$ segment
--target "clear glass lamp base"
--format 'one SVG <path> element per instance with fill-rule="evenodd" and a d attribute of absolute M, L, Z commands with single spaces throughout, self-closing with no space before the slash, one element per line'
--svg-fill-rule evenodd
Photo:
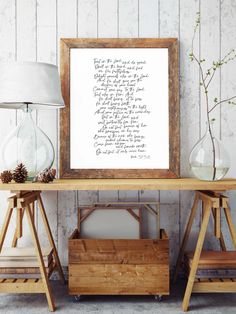
<path fill-rule="evenodd" d="M 24 116 L 23 120 L 5 139 L 2 145 L 1 151 L 3 164 L 5 169 L 3 170 L 14 170 L 19 163 L 23 163 L 26 167 L 28 171 L 28 176 L 27 180 L 33 180 L 38 173 L 43 170 L 51 167 L 54 161 L 55 155 L 54 149 L 52 143 L 45 133 L 34 123 L 31 113 L 31 109 L 28 108 L 23 110 L 24 112 Z"/>
<path fill-rule="evenodd" d="M 228 171 L 230 167 L 230 161 L 229 156 L 222 143 L 222 142 L 217 139 L 214 135 L 213 124 L 213 120 L 210 125 L 210 128 L 208 122 L 206 126 L 206 131 L 204 135 L 196 144 L 193 148 L 190 154 L 189 160 L 190 168 L 192 172 L 195 177 L 201 180 L 210 181 L 217 181 L 221 179 L 225 176 Z"/>

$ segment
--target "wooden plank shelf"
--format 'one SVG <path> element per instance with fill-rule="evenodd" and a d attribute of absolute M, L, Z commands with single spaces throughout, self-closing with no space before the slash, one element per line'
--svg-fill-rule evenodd
<path fill-rule="evenodd" d="M 217 289 L 221 292 L 225 291 L 223 290 L 225 283 L 229 283 L 236 282 L 236 279 L 229 277 L 228 271 L 236 270 L 236 251 L 203 251 L 199 260 L 198 267 L 196 274 L 192 293 L 193 292 L 206 292 L 217 292 L 215 289 Z M 193 252 L 188 252 L 185 256 L 183 265 L 186 271 L 187 276 L 189 276 L 191 269 L 193 261 Z M 217 284 L 218 288 L 213 287 L 212 283 L 217 283 Z M 228 291 L 227 284 L 226 285 L 226 292 Z M 235 271 L 233 275 L 235 277 Z M 230 284 L 230 290 L 232 287 Z M 197 288 L 194 286 L 197 285 Z"/>
<path fill-rule="evenodd" d="M 14 278 L 10 278 L 8 279 L 0 279 L 0 293 L 45 293 L 45 290 L 44 285 L 42 279 L 30 279 L 32 278 L 27 279 L 21 278 L 22 279 Z"/>
<path fill-rule="evenodd" d="M 36 191 L 57 190 L 57 191 L 64 190 L 112 190 L 208 190 L 217 191 L 232 190 L 236 190 L 236 179 L 226 179 L 214 182 L 210 181 L 201 181 L 197 179 L 193 178 L 180 178 L 178 179 L 58 179 L 53 182 L 48 184 L 36 182 L 35 183 L 29 182 L 23 183 L 10 183 L 6 184 L 0 183 L 0 190 L 27 191 Z"/>
<path fill-rule="evenodd" d="M 236 269 L 236 251 L 203 251 L 201 254 L 198 265 L 196 276 L 194 281 L 192 293 L 222 293 L 226 292 L 231 293 L 236 293 L 236 278 L 224 278 L 225 275 L 219 275 L 215 274 L 214 277 L 208 278 L 207 279 L 204 273 L 213 270 L 232 270 Z M 189 276 L 193 262 L 194 252 L 188 252 L 185 256 L 184 262 L 185 266 L 188 276 Z M 201 271 L 204 271 L 202 274 Z"/>
<path fill-rule="evenodd" d="M 236 291 L 236 278 L 197 278 L 199 279 L 195 279 L 192 292 L 195 293 L 235 293 Z"/>
<path fill-rule="evenodd" d="M 11 275 L 9 274 L 16 275 L 24 274 L 31 275 L 40 275 L 40 271 L 39 267 L 28 267 L 14 268 L 8 267 L 10 268 L 3 267 L 5 268 L 0 268 L 0 275 L 4 275 L 6 274 Z M 55 263 L 54 265 L 49 267 L 45 267 L 46 271 L 47 274 L 50 279 L 50 277 L 55 268 Z"/>
<path fill-rule="evenodd" d="M 198 270 L 217 270 L 221 269 L 228 270 L 236 269 L 236 251 L 203 251 L 201 254 L 198 265 Z M 185 262 L 190 269 L 192 267 L 193 257 L 193 252 L 190 252 L 185 255 Z"/>

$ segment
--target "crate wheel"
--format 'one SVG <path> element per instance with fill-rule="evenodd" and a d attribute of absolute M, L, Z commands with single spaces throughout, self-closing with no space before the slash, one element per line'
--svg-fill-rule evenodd
<path fill-rule="evenodd" d="M 155 295 L 155 300 L 160 301 L 158 302 L 162 301 L 162 295 Z"/>
<path fill-rule="evenodd" d="M 74 295 L 74 301 L 77 302 L 81 301 L 81 295 Z"/>

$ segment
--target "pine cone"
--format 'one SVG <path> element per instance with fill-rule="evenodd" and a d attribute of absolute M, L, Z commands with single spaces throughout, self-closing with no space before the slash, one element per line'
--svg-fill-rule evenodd
<path fill-rule="evenodd" d="M 15 169 L 13 173 L 13 180 L 17 183 L 23 183 L 27 180 L 28 172 L 25 166 L 21 162 Z"/>
<path fill-rule="evenodd" d="M 50 181 L 53 181 L 55 179 L 56 175 L 56 169 L 53 168 L 48 170 L 48 175 L 50 179 Z"/>
<path fill-rule="evenodd" d="M 47 169 L 49 168 L 46 169 L 38 174 L 36 177 L 35 181 L 37 182 L 48 183 L 53 181 L 55 177 L 56 173 L 56 170 L 54 169 Z"/>
<path fill-rule="evenodd" d="M 6 170 L 7 171 L 3 171 L 0 176 L 2 183 L 7 183 L 11 182 L 12 178 L 12 173 L 10 171 Z"/>
<path fill-rule="evenodd" d="M 37 177 L 37 181 L 40 182 L 45 183 L 49 183 L 51 181 L 49 176 L 47 172 L 44 172 L 40 173 Z"/>

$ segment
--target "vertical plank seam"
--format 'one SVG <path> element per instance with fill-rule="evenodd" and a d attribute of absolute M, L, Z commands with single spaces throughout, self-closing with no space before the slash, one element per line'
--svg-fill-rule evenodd
<path fill-rule="evenodd" d="M 55 33 L 56 37 L 56 65 L 58 65 L 58 48 L 57 50 L 58 46 L 57 48 L 58 44 L 58 0 L 55 0 L 56 14 L 56 35 Z"/>
<path fill-rule="evenodd" d="M 181 201 L 180 203 L 181 195 L 181 191 L 178 191 L 178 220 L 179 227 L 178 225 L 179 241 L 178 240 L 179 247 L 178 247 L 180 250 L 180 220 L 181 214 L 180 216 L 181 206 Z M 180 41 L 180 7 L 180 1 L 182 0 L 179 0 L 178 3 L 178 33 L 179 43 Z M 180 125 L 181 112 L 180 99 L 181 99 L 179 94 L 179 123 Z M 181 159 L 181 137 L 180 139 L 179 147 L 180 155 L 180 161 Z M 179 68 L 179 78 L 180 76 L 180 61 L 178 66 Z M 180 59 L 180 44 L 179 46 L 179 61 Z M 181 175 L 181 161 L 180 163 L 180 177 Z M 179 92 L 180 94 L 180 90 L 179 88 Z"/>
<path fill-rule="evenodd" d="M 38 16 L 37 3 L 39 1 L 35 0 L 35 60 L 37 63 L 38 57 L 38 48 L 37 44 L 38 40 L 38 19 L 37 14 Z M 36 110 L 36 125 L 38 125 L 38 110 Z"/>
<path fill-rule="evenodd" d="M 97 16 L 96 14 L 97 20 L 97 39 L 99 36 L 99 20 L 98 22 L 99 18 L 99 2 L 98 1 L 100 0 L 97 0 Z M 99 202 L 99 190 L 97 190 L 96 193 L 97 202 Z"/>
<path fill-rule="evenodd" d="M 182 201 L 182 195 L 180 190 L 179 192 L 179 213 L 178 217 L 179 231 L 179 236 L 178 234 L 179 242 L 179 247 L 180 249 L 181 237 L 181 209 L 182 209 L 181 205 Z M 181 22 L 180 15 L 181 9 L 180 0 L 179 1 L 179 34 L 179 43 L 181 39 L 181 34 L 180 30 Z M 179 97 L 180 105 L 180 119 L 181 117 L 181 97 Z M 180 67 L 180 60 L 179 62 L 179 79 L 180 77 L 181 70 Z M 181 144 L 180 146 L 180 162 L 181 160 Z M 180 46 L 179 44 L 179 61 L 180 59 Z M 181 161 L 180 163 L 180 177 L 181 175 Z M 181 143 L 181 139 L 180 137 L 180 141 Z M 181 82 L 180 79 L 179 82 Z M 181 92 L 181 89 L 180 90 Z"/>
<path fill-rule="evenodd" d="M 37 6 L 38 2 L 39 1 L 35 0 L 35 59 L 37 63 L 38 57 L 38 50 L 37 52 L 38 48 L 37 46 L 38 38 L 38 15 L 37 17 L 38 13 Z"/>
<path fill-rule="evenodd" d="M 59 158 L 60 154 L 59 143 L 60 138 L 59 135 L 59 121 L 60 109 L 56 109 L 56 125 L 57 129 L 56 134 L 56 148 L 57 154 L 56 163 L 56 167 L 58 175 L 59 175 Z M 59 41 L 58 34 L 58 0 L 55 0 L 56 12 L 56 47 L 56 63 L 57 67 L 59 63 L 58 57 L 59 59 L 58 50 L 58 39 Z M 58 198 L 58 191 L 57 193 L 57 200 Z M 57 207 L 57 211 L 58 213 L 58 209 Z"/>
<path fill-rule="evenodd" d="M 99 12 L 99 7 L 98 0 L 97 1 L 97 39 L 99 36 L 99 24 L 98 20 Z"/>
<path fill-rule="evenodd" d="M 76 24 L 77 22 L 76 29 L 76 36 L 78 39 L 79 35 L 79 24 L 78 26 L 79 18 L 79 0 L 76 0 Z M 75 191 L 75 208 L 77 208 L 79 203 L 79 191 L 77 191 L 79 190 Z M 78 223 L 77 221 L 77 225 L 78 227 Z"/>
<path fill-rule="evenodd" d="M 119 17 L 120 9 L 120 4 L 119 0 L 117 0 L 117 34 L 119 39 L 120 35 L 120 19 L 119 21 L 120 15 Z M 120 200 L 120 192 L 118 189 L 117 193 L 118 203 Z"/>
<path fill-rule="evenodd" d="M 57 155 L 56 166 L 57 172 L 59 175 L 59 162 L 58 164 L 59 158 L 59 133 L 58 135 L 59 129 L 59 109 L 56 109 L 56 127 L 57 129 L 56 134 L 56 138 L 57 148 L 56 146 L 57 151 Z M 56 234 L 56 243 L 57 251 L 59 248 L 59 243 L 58 239 L 59 229 L 59 193 L 60 192 L 56 191 L 56 207 L 57 211 L 56 216 L 57 221 Z M 58 0 L 55 0 L 56 12 L 55 11 L 56 15 L 56 65 L 58 65 L 58 39 L 59 41 L 58 34 Z"/>
<path fill-rule="evenodd" d="M 158 1 L 158 31 L 157 29 L 158 33 L 158 38 L 160 38 L 160 0 L 156 0 Z M 158 199 L 160 203 L 161 198 L 161 194 L 159 189 L 157 192 L 158 194 Z"/>
<path fill-rule="evenodd" d="M 17 0 L 15 0 L 15 61 L 17 61 Z"/>
<path fill-rule="evenodd" d="M 138 31 L 137 29 L 138 33 L 138 39 L 140 36 L 140 24 L 139 26 L 140 22 L 140 5 L 139 0 L 137 0 L 137 4 L 138 18 Z M 140 190 L 138 190 L 138 202 L 140 202 Z"/>
<path fill-rule="evenodd" d="M 36 63 L 38 59 L 38 15 L 37 4 L 37 0 L 35 0 L 35 59 Z M 38 204 L 36 201 L 36 213 L 35 217 L 36 221 L 36 229 L 38 232 L 39 224 L 39 219 L 38 212 L 39 214 L 38 208 Z M 36 125 L 38 125 L 38 112 L 36 109 Z"/>
<path fill-rule="evenodd" d="M 76 36 L 78 39 L 78 31 L 79 33 L 78 26 L 78 1 L 80 0 L 76 0 Z"/>
<path fill-rule="evenodd" d="M 221 21 L 222 13 L 221 8 L 222 10 L 221 4 L 221 0 L 219 0 L 219 58 L 221 61 L 222 55 L 222 36 Z M 220 104 L 219 113 L 219 121 L 220 119 L 219 126 L 220 129 L 219 132 L 220 141 L 222 138 L 222 104 Z M 222 86 L 221 82 L 222 76 L 222 71 L 220 66 L 219 71 L 220 69 L 219 74 L 220 79 L 219 84 L 219 98 L 221 102 L 222 96 Z"/>
<path fill-rule="evenodd" d="M 59 156 L 59 150 L 58 146 L 59 138 L 58 134 L 59 130 L 59 111 L 60 110 L 56 109 L 56 125 L 57 129 L 56 136 L 56 143 L 57 157 L 56 162 L 57 176 L 59 173 L 59 168 L 58 164 Z M 55 6 L 56 22 L 55 20 L 56 28 L 55 34 L 56 38 L 56 54 L 55 52 L 56 58 L 56 65 L 58 66 L 58 32 L 58 0 L 55 0 Z M 58 195 L 58 192 L 57 193 Z"/>
<path fill-rule="evenodd" d="M 17 61 L 17 0 L 15 0 L 15 61 Z M 15 109 L 15 125 L 17 125 L 17 109 Z"/>
<path fill-rule="evenodd" d="M 119 39 L 119 0 L 117 0 L 117 36 Z M 119 201 L 119 190 L 117 190 L 117 201 Z"/>
<path fill-rule="evenodd" d="M 199 94 L 199 139 L 200 139 L 202 135 L 201 126 L 201 122 L 202 118 L 201 113 L 202 104 L 201 97 L 201 91 L 200 82 L 201 78 L 200 77 L 200 68 L 199 70 L 199 80 L 198 84 Z M 200 22 L 199 29 L 199 61 L 201 58 L 201 24 Z M 199 231 L 201 227 L 202 216 L 201 218 L 202 212 L 200 209 L 198 216 L 199 220 L 198 225 Z M 200 20 L 201 18 L 201 0 L 199 0 L 199 4 Z"/>
<path fill-rule="evenodd" d="M 117 36 L 119 39 L 119 0 L 117 0 Z"/>
<path fill-rule="evenodd" d="M 76 24 L 77 22 L 76 29 L 76 34 L 78 38 L 79 36 L 79 0 L 76 0 L 77 9 L 76 12 L 77 10 L 76 15 Z M 79 205 L 79 191 L 75 191 L 75 203 L 76 209 Z M 78 223 L 77 221 L 77 225 L 78 227 Z"/>
<path fill-rule="evenodd" d="M 139 26 L 140 22 L 140 5 L 139 0 L 137 0 L 138 2 L 137 3 L 138 9 L 137 7 L 138 11 L 138 39 L 140 36 L 140 24 Z"/>
<path fill-rule="evenodd" d="M 201 100 L 201 89 L 198 84 L 199 101 L 199 140 L 201 137 L 201 133 L 202 135 L 201 128 L 201 106 L 202 108 Z M 199 32 L 198 30 L 199 36 L 198 49 L 199 59 L 201 59 L 201 22 L 199 26 Z M 199 0 L 199 5 L 200 19 L 201 17 L 201 0 Z M 199 71 L 199 84 L 200 82 L 200 69 Z"/>

